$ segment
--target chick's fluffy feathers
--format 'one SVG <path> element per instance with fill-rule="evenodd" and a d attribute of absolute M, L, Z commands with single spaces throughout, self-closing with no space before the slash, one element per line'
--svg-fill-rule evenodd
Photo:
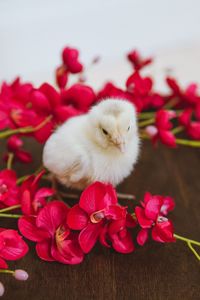
<path fill-rule="evenodd" d="M 114 99 L 109 99 L 101 102 L 95 106 L 85 115 L 74 117 L 67 121 L 52 134 L 45 145 L 43 153 L 43 161 L 45 166 L 56 176 L 59 181 L 68 187 L 82 189 L 91 183 L 95 181 L 109 182 L 116 186 L 119 183 L 130 174 L 137 159 L 139 150 L 139 141 L 136 122 L 136 115 L 134 107 L 128 102 L 124 100 Z"/>

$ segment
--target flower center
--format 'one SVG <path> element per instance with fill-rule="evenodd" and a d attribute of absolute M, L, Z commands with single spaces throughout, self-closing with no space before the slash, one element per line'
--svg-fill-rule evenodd
<path fill-rule="evenodd" d="M 67 229 L 63 226 L 62 225 L 58 227 L 55 234 L 55 238 L 57 246 L 58 248 L 62 242 L 63 241 L 66 239 L 70 232 L 70 231 L 67 227 Z"/>
<path fill-rule="evenodd" d="M 93 223 L 99 223 L 104 217 L 104 212 L 103 211 L 105 210 L 99 210 L 101 211 L 97 211 L 90 215 L 90 221 Z"/>
<path fill-rule="evenodd" d="M 0 187 L 0 194 L 2 195 L 8 191 L 8 188 L 6 184 L 1 184 Z"/>
<path fill-rule="evenodd" d="M 20 110 L 14 109 L 12 110 L 10 115 L 12 120 L 16 123 L 20 120 L 21 117 L 20 112 L 21 114 Z"/>
<path fill-rule="evenodd" d="M 167 218 L 162 216 L 158 216 L 157 221 L 159 223 L 166 222 L 168 219 Z"/>

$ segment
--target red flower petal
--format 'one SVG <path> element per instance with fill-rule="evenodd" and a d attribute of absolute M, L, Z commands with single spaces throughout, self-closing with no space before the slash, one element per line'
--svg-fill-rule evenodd
<path fill-rule="evenodd" d="M 148 238 L 148 229 L 141 229 L 138 234 L 137 237 L 137 243 L 141 246 L 143 246 L 146 242 Z"/>
<path fill-rule="evenodd" d="M 21 209 L 23 213 L 23 214 L 28 215 L 30 215 L 32 213 L 31 200 L 31 195 L 29 190 L 25 190 L 22 195 L 21 198 Z"/>
<path fill-rule="evenodd" d="M 162 143 L 168 146 L 173 148 L 176 147 L 176 139 L 174 135 L 169 131 L 163 130 L 159 130 L 159 136 Z"/>
<path fill-rule="evenodd" d="M 56 230 L 60 225 L 65 223 L 66 221 L 67 214 L 69 210 L 68 208 L 63 202 L 59 201 L 53 201 L 49 203 L 48 203 L 39 213 L 36 219 L 36 226 L 39 228 L 49 232 L 53 237 Z"/>
<path fill-rule="evenodd" d="M 44 240 L 44 239 L 48 239 L 50 237 L 49 233 L 36 227 L 36 218 L 34 217 L 28 216 L 24 217 L 26 216 L 22 217 L 18 220 L 18 227 L 22 235 L 28 239 L 35 242 L 40 242 Z"/>
<path fill-rule="evenodd" d="M 153 227 L 152 232 L 152 239 L 156 241 L 165 243 L 166 242 L 174 242 L 175 240 L 175 239 L 173 235 L 173 225 L 171 221 L 167 220 L 168 221 L 161 222 L 157 222 L 155 226 Z"/>
<path fill-rule="evenodd" d="M 153 196 L 148 200 L 150 201 L 146 202 L 145 209 L 145 214 L 147 218 L 153 220 L 154 222 L 157 218 L 159 214 L 162 204 L 162 198 L 158 196 Z"/>
<path fill-rule="evenodd" d="M 0 254 L 0 256 L 7 260 L 16 260 L 22 258 L 28 251 L 28 246 L 21 237 L 16 230 L 14 230 L 9 229 L 1 232 L 0 233 L 0 237 L 4 239 L 5 246 L 1 249 Z"/>
<path fill-rule="evenodd" d="M 91 251 L 91 250 L 94 246 L 99 236 L 102 229 L 102 222 L 100 222 L 96 224 L 89 223 L 80 233 L 79 236 L 79 243 L 84 253 L 87 253 Z"/>
<path fill-rule="evenodd" d="M 47 239 L 47 240 L 42 241 L 38 243 L 37 242 L 36 249 L 37 254 L 42 260 L 49 261 L 54 261 L 56 260 L 52 257 L 51 252 L 52 243 L 51 239 Z"/>
<path fill-rule="evenodd" d="M 107 239 L 108 241 L 108 227 L 106 224 L 102 229 L 99 236 L 99 240 L 101 244 L 105 247 L 109 248 L 112 247 L 108 244 Z"/>
<path fill-rule="evenodd" d="M 82 210 L 78 204 L 74 206 L 69 210 L 69 212 L 67 216 L 67 223 L 70 228 L 76 230 L 80 230 L 84 228 L 88 223 L 89 219 L 87 214 L 83 209 Z"/>
<path fill-rule="evenodd" d="M 123 235 L 119 233 L 122 233 L 120 232 L 111 236 L 112 241 L 112 245 L 114 249 L 118 252 L 123 253 L 129 253 L 133 252 L 134 248 L 134 246 L 131 234 L 130 233 L 130 232 L 125 229 L 124 231 L 125 231 Z"/>
<path fill-rule="evenodd" d="M 151 228 L 152 224 L 153 224 L 153 220 L 148 219 L 146 216 L 143 208 L 137 206 L 135 209 L 135 213 L 138 221 L 141 227 L 144 228 Z"/>
<path fill-rule="evenodd" d="M 65 264 L 78 264 L 82 262 L 84 257 L 84 255 L 79 245 L 77 240 L 77 236 L 75 234 L 76 238 L 75 237 L 71 239 L 64 240 L 60 245 L 60 247 L 57 247 L 56 243 L 54 242 L 51 249 L 51 253 L 54 258 L 58 261 Z"/>
<path fill-rule="evenodd" d="M 95 182 L 85 189 L 81 195 L 79 203 L 79 206 L 84 210 L 90 215 L 94 212 L 97 211 L 101 210 L 108 206 L 117 204 L 117 198 L 116 193 L 112 185 L 99 182 Z"/>

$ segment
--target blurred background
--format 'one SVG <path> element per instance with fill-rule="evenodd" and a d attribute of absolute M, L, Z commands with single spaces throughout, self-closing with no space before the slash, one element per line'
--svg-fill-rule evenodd
<path fill-rule="evenodd" d="M 98 55 L 102 57 L 101 63 L 92 70 L 89 75 L 92 84 L 100 86 L 105 79 L 113 78 L 117 83 L 122 84 L 127 72 L 129 72 L 128 66 L 125 62 L 124 57 L 127 51 L 137 48 L 145 55 L 152 55 L 156 57 L 156 63 L 152 70 L 158 81 L 158 86 L 162 88 L 161 74 L 170 71 L 180 78 L 183 83 L 191 81 L 200 81 L 200 0 L 103 0 L 99 1 L 95 0 L 56 0 L 0 0 L 0 80 L 12 80 L 19 74 L 25 81 L 31 81 L 37 85 L 45 81 L 53 83 L 53 70 L 59 65 L 61 49 L 66 45 L 76 47 L 81 50 L 81 60 L 88 65 L 92 58 Z"/>

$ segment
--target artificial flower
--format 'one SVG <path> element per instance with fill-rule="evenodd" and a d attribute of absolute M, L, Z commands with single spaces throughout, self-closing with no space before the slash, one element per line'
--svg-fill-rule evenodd
<path fill-rule="evenodd" d="M 84 257 L 83 253 L 79 245 L 78 240 L 78 234 L 71 232 L 69 228 L 66 223 L 67 213 L 68 215 L 69 210 L 63 202 L 59 201 L 52 201 L 45 206 L 39 213 L 36 217 L 32 216 L 24 216 L 19 219 L 18 226 L 20 231 L 23 236 L 32 241 L 37 242 L 36 247 L 36 251 L 39 257 L 44 260 L 49 261 L 56 261 L 60 262 L 64 264 L 76 264 L 81 263 Z"/>
<path fill-rule="evenodd" d="M 29 249 L 27 245 L 23 240 L 16 230 L 0 228 L 0 269 L 4 269 L 8 268 L 6 261 L 7 260 L 17 260 L 25 256 Z"/>
<path fill-rule="evenodd" d="M 93 248 L 106 224 L 106 223 L 114 220 L 118 220 L 125 219 L 127 213 L 125 207 L 122 207 L 117 204 L 117 200 L 116 193 L 112 185 L 99 182 L 95 182 L 85 189 L 81 196 L 79 203 L 71 208 L 68 215 L 67 219 L 67 223 L 70 228 L 76 230 L 81 230 L 79 237 L 79 242 L 82 249 L 86 254 Z"/>
<path fill-rule="evenodd" d="M 138 222 L 141 228 L 142 228 L 137 237 L 138 244 L 143 245 L 147 241 L 148 237 L 148 233 L 151 228 L 152 239 L 159 242 L 171 242 L 175 241 L 173 234 L 173 226 L 171 221 L 166 218 L 168 212 L 174 209 L 174 200 L 170 197 L 163 197 L 158 195 L 154 195 L 154 196 L 147 192 L 144 197 L 144 201 L 141 203 L 142 207 L 136 206 L 135 210 L 135 214 Z"/>
<path fill-rule="evenodd" d="M 5 170 L 0 171 L 0 206 L 3 207 L 13 206 L 14 205 L 19 204 L 19 189 L 17 185 L 17 177 L 15 171 L 7 169 L 3 169 Z"/>

